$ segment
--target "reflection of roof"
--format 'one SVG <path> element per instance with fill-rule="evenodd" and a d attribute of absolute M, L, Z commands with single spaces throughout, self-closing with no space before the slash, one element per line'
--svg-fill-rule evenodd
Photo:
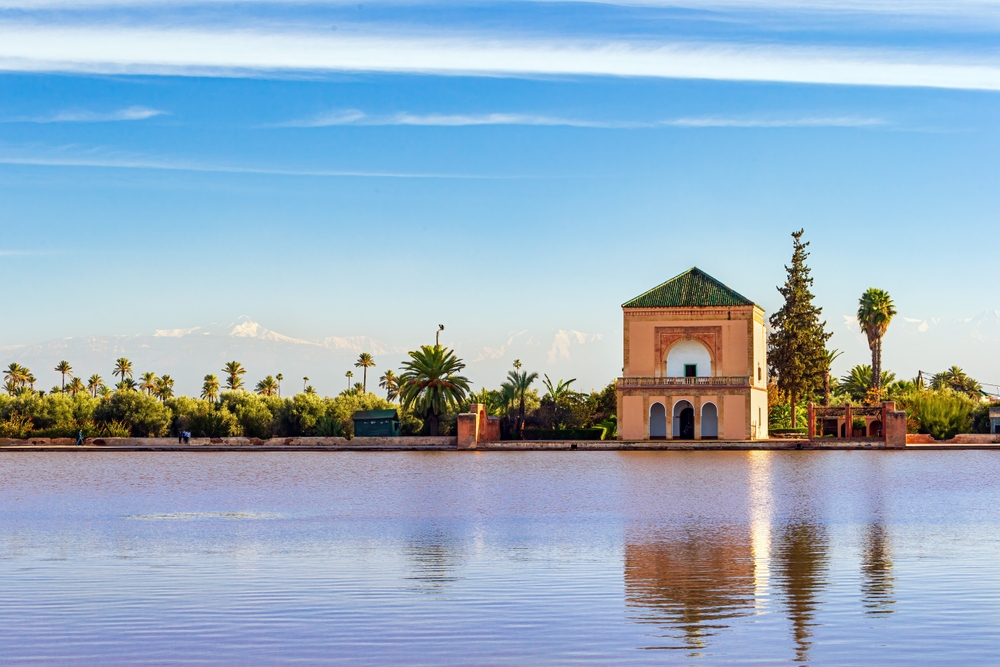
<path fill-rule="evenodd" d="M 622 308 L 679 307 L 702 306 L 753 306 L 753 302 L 697 268 L 697 266 L 671 279 L 623 304 Z"/>
<path fill-rule="evenodd" d="M 352 420 L 382 420 L 387 419 L 398 420 L 397 410 L 370 410 L 368 411 L 356 411 L 352 417 Z"/>

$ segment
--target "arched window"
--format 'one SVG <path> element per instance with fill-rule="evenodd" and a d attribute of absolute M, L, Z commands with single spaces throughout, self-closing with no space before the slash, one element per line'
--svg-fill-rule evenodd
<path fill-rule="evenodd" d="M 649 427 L 651 439 L 666 439 L 666 410 L 663 404 L 656 402 L 650 406 Z"/>
<path fill-rule="evenodd" d="M 701 437 L 704 439 L 717 439 L 719 434 L 718 415 L 718 409 L 714 403 L 709 402 L 702 405 L 701 428 Z"/>
<path fill-rule="evenodd" d="M 700 342 L 693 340 L 683 340 L 672 346 L 669 350 L 666 362 L 666 377 L 707 377 L 712 376 L 711 357 L 707 348 Z"/>

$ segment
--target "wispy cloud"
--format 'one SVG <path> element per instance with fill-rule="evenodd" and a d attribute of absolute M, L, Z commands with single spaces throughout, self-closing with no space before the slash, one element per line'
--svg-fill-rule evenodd
<path fill-rule="evenodd" d="M 138 156 L 96 155 L 90 154 L 78 155 L 62 154 L 29 155 L 18 151 L 7 153 L 0 151 L 0 164 L 51 167 L 77 167 L 154 170 L 259 175 L 270 175 L 300 177 L 343 177 L 366 178 L 499 180 L 531 178 L 531 176 L 465 174 L 437 172 L 405 172 L 362 170 L 311 169 L 280 168 L 214 164 L 160 159 Z"/>
<path fill-rule="evenodd" d="M 1000 59 L 973 59 L 961 54 L 924 51 L 714 43 L 663 43 L 553 39 L 529 40 L 466 34 L 415 37 L 398 35 L 350 36 L 331 33 L 221 29 L 176 29 L 109 26 L 60 27 L 9 23 L 0 26 L 0 70 L 253 76 L 306 71 L 315 72 L 365 71 L 500 76 L 560 75 L 683 78 L 800 83 L 1000 90 Z"/>
<path fill-rule="evenodd" d="M 350 125 L 377 126 L 425 126 L 448 127 L 500 125 L 555 126 L 607 129 L 647 129 L 669 127 L 707 128 L 712 127 L 752 128 L 839 127 L 861 128 L 885 125 L 885 121 L 878 118 L 845 116 L 835 117 L 766 118 L 728 117 L 694 117 L 649 121 L 608 121 L 513 113 L 465 114 L 424 114 L 400 113 L 385 115 L 370 115 L 358 110 L 345 110 L 321 114 L 312 117 L 276 124 L 275 127 L 302 127 L 307 128 Z"/>
<path fill-rule="evenodd" d="M 67 110 L 48 115 L 11 117 L 5 118 L 0 117 L 0 123 L 93 123 L 142 120 L 166 114 L 168 112 L 139 106 L 133 106 L 109 112 L 99 112 L 83 110 Z"/>

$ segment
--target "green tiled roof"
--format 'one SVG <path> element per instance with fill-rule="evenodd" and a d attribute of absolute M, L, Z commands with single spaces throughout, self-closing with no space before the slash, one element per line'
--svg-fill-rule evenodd
<path fill-rule="evenodd" d="M 352 420 L 359 420 L 398 419 L 397 412 L 396 410 L 372 410 L 368 411 L 358 411 L 353 414 Z"/>
<path fill-rule="evenodd" d="M 695 267 L 622 304 L 622 308 L 649 308 L 705 306 L 752 306 L 753 302 L 702 271 Z"/>

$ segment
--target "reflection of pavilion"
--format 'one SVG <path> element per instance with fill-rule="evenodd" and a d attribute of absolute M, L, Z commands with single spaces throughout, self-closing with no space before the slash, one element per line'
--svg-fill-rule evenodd
<path fill-rule="evenodd" d="M 673 648 L 703 648 L 703 638 L 713 634 L 712 630 L 727 626 L 726 619 L 753 614 L 754 582 L 754 564 L 751 536 L 746 527 L 727 527 L 715 529 L 692 529 L 674 534 L 629 539 L 626 543 L 624 576 L 627 605 L 640 610 L 636 618 L 640 622 L 679 629 L 683 633 L 686 646 Z"/>

